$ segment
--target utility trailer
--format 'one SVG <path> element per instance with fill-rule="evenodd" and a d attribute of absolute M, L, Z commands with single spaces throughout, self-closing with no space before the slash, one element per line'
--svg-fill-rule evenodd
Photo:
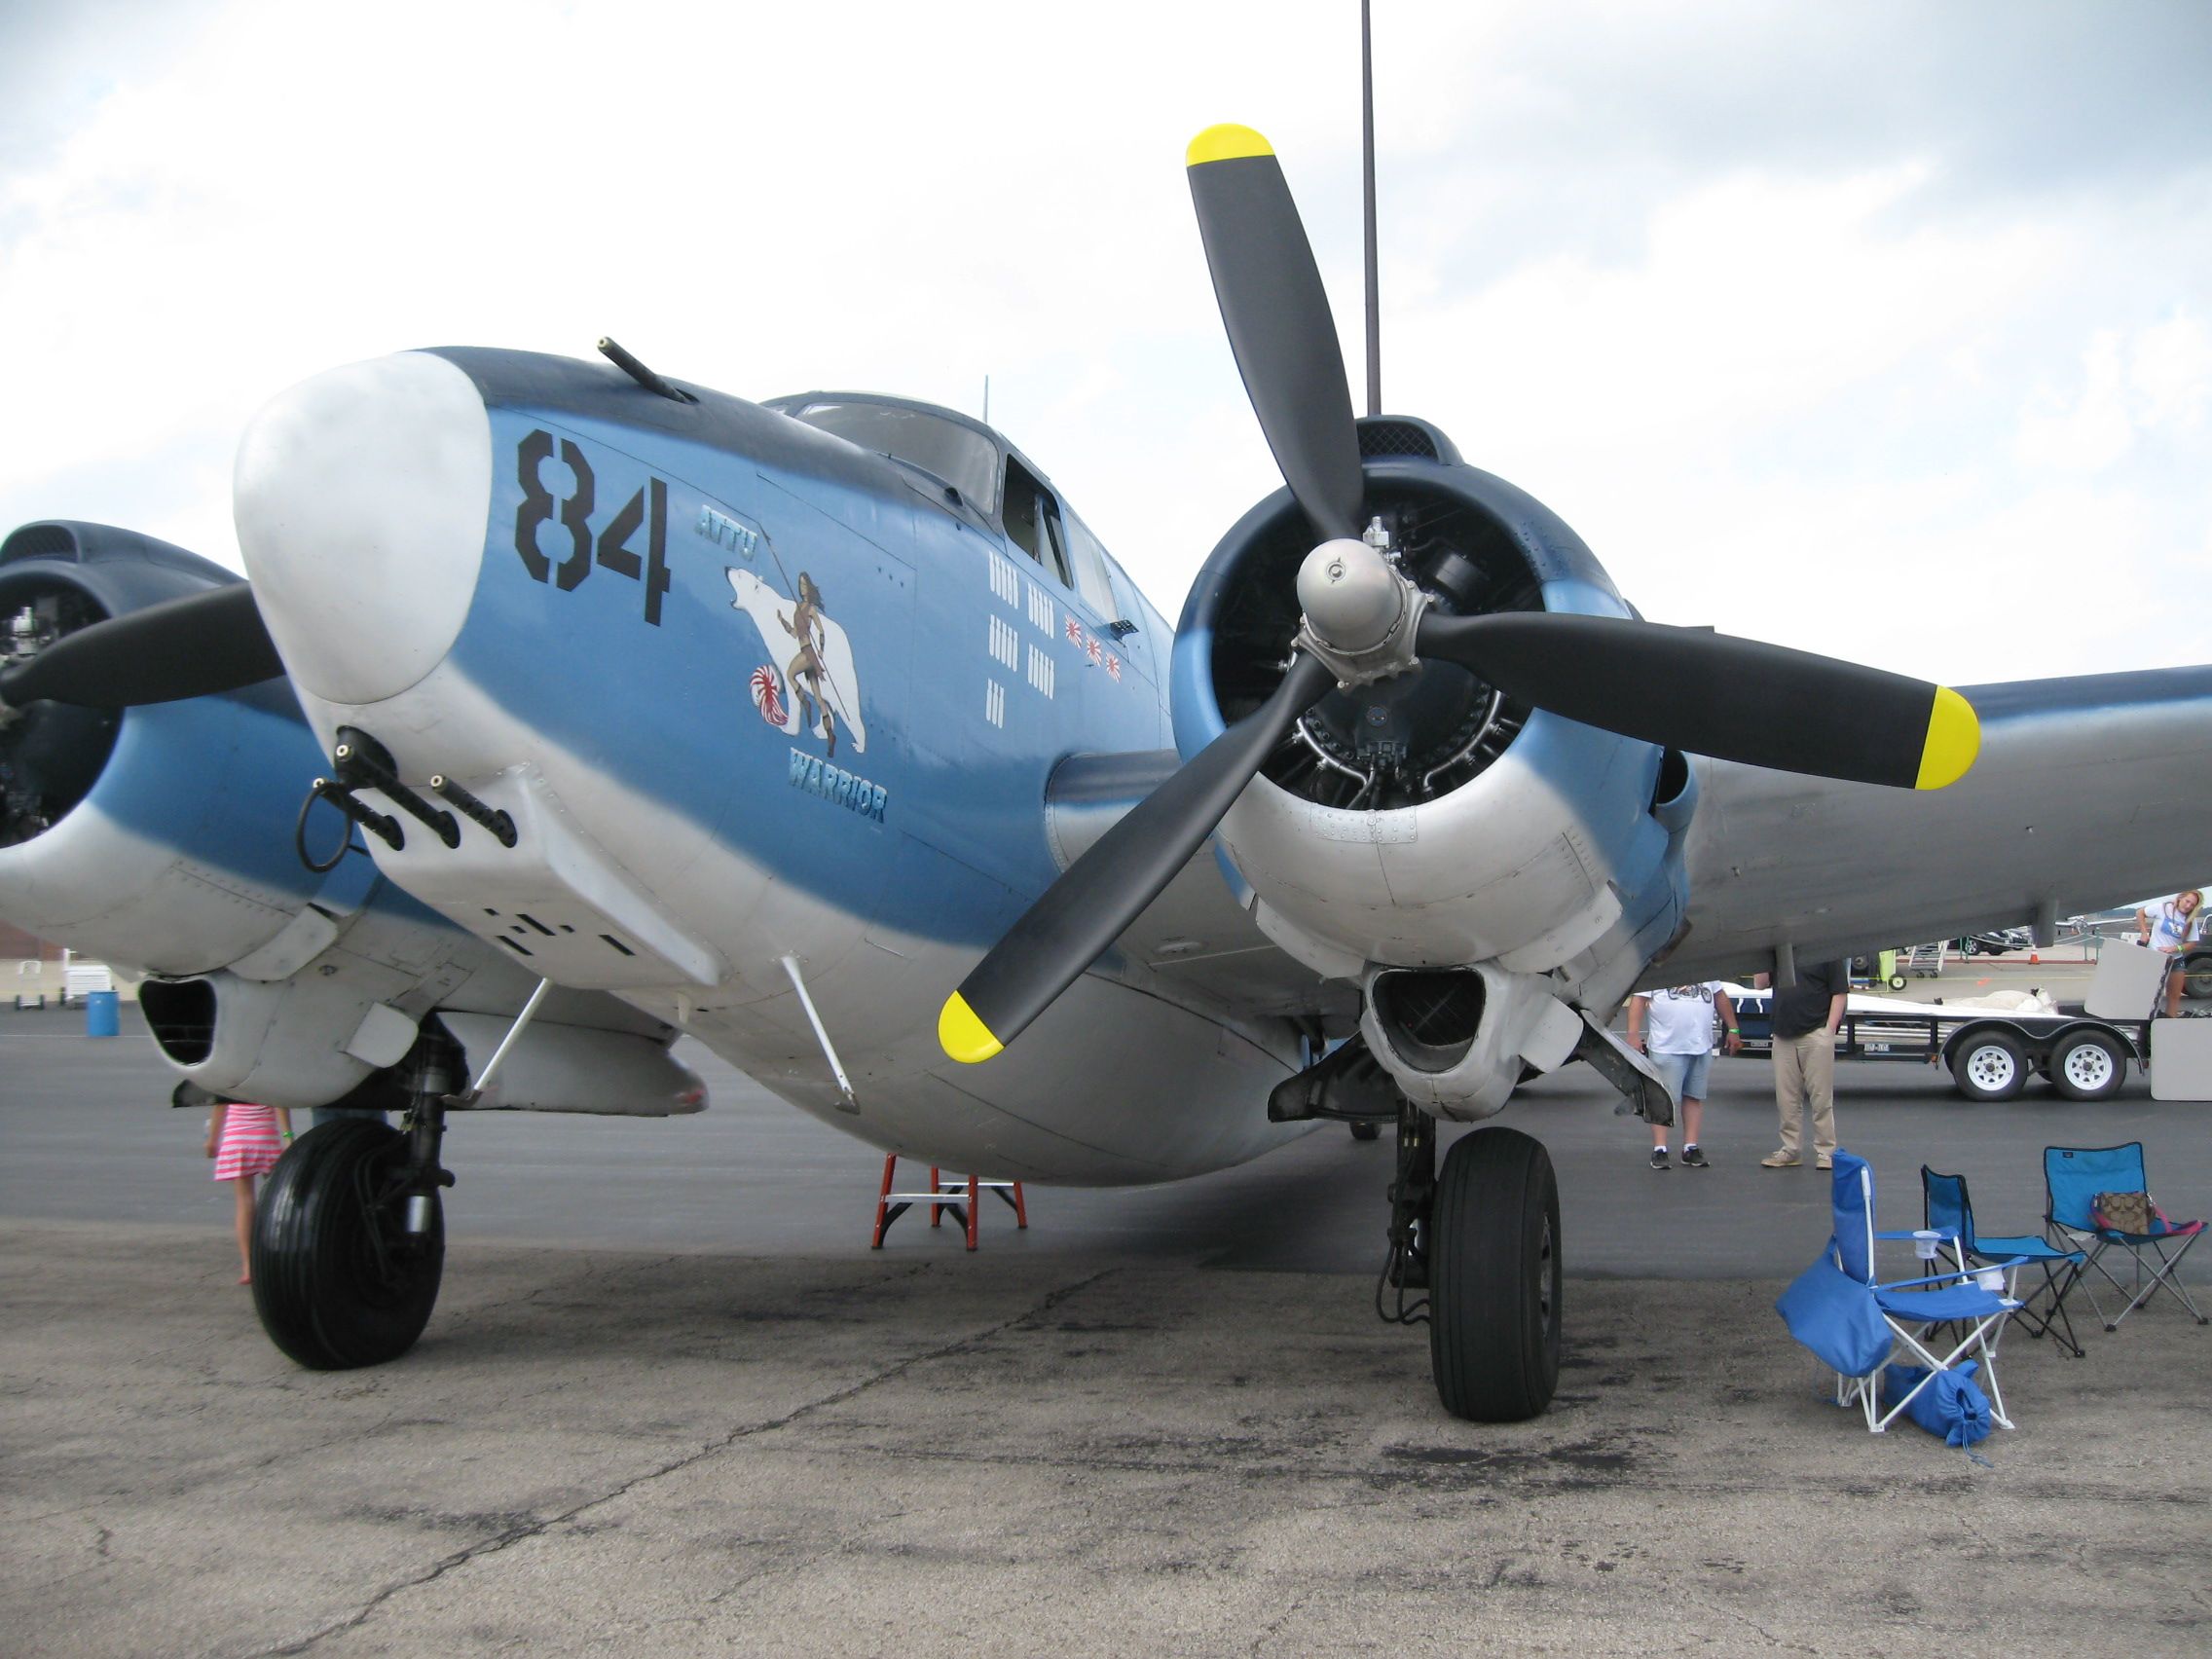
<path fill-rule="evenodd" d="M 1854 994 L 1848 997 L 1837 1048 L 1838 1058 L 1940 1064 L 1947 1068 L 1959 1092 L 1975 1101 L 2004 1101 L 2021 1093 L 2031 1077 L 2041 1076 L 2070 1100 L 2094 1101 L 2113 1097 L 2124 1082 L 2129 1060 L 2148 1071 L 2151 1021 L 2094 1017 L 2076 1006 L 2022 1011 L 1907 1002 L 1898 999 Z M 1731 985 L 1726 988 L 1737 1011 L 1746 1052 L 1771 1053 L 1770 992 Z"/>

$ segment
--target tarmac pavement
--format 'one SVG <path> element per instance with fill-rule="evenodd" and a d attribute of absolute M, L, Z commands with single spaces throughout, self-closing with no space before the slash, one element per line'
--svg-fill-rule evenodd
<path fill-rule="evenodd" d="M 1966 1455 L 1907 1425 L 1876 1438 L 1832 1406 L 1770 1306 L 1827 1235 L 1825 1178 L 1758 1169 L 1774 1116 L 1761 1062 L 1719 1063 L 1706 1135 L 1716 1168 L 1649 1173 L 1643 1131 L 1572 1072 L 1539 1083 L 1506 1117 L 1552 1146 L 1566 1199 L 1567 1358 L 1555 1409 L 1528 1425 L 1466 1425 L 1435 1405 L 1422 1333 L 1382 1325 L 1371 1310 L 1389 1150 L 1328 1129 L 1240 1170 L 1134 1194 L 1030 1190 L 1031 1230 L 992 1204 L 977 1255 L 909 1214 L 878 1254 L 865 1248 L 879 1158 L 715 1070 L 716 1109 L 669 1124 L 487 1117 L 455 1130 L 446 1290 L 422 1344 L 397 1364 L 340 1375 L 300 1371 L 268 1346 L 235 1278 L 227 1195 L 207 1180 L 197 1114 L 170 1112 L 144 1043 L 87 1041 L 68 1022 L 0 1013 L 0 1639 L 8 1653 L 823 1652 L 1740 1652 L 1757 1649 L 2201 1653 L 2211 1648 L 2212 1331 L 2157 1303 L 2111 1335 L 2082 1319 L 2085 1360 L 2011 1335 L 1999 1370 L 2016 1422 Z M 1918 1222 L 1917 1164 L 1966 1169 L 1987 1225 L 2029 1232 L 2040 1209 L 2040 1146 L 2142 1139 L 2168 1208 L 2212 1207 L 2206 1107 L 2152 1102 L 2141 1081 L 2095 1109 L 2036 1092 L 2005 1107 L 1968 1107 L 1921 1067 L 1859 1065 L 1839 1077 L 1844 1142 L 1875 1161 L 1885 1227 Z"/>

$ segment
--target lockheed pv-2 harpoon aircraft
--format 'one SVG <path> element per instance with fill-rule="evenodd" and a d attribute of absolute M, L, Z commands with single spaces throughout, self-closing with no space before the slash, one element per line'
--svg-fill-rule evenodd
<path fill-rule="evenodd" d="M 94 525 L 31 524 L 0 547 L 0 913 L 61 942 L 144 969 L 147 1022 L 182 1077 L 222 1097 L 399 1109 L 402 1128 L 352 1119 L 303 1135 L 270 1180 L 252 1247 L 257 1309 L 280 1348 L 314 1368 L 388 1361 L 421 1334 L 442 1274 L 443 1127 L 468 1106 L 665 1115 L 704 1103 L 670 1044 L 686 1031 L 784 1098 L 881 1147 L 1037 1183 L 1155 1183 L 1246 1161 L 1325 1119 L 1397 1125 L 1387 1271 L 1409 1318 L 1425 1293 L 1436 1386 L 1452 1413 L 1506 1420 L 1544 1409 L 1560 1364 L 1558 1188 L 1542 1145 L 1513 1128 L 1480 1129 L 1435 1159 L 1434 1122 L 1493 1116 L 1524 1078 L 1583 1057 L 1661 1122 L 1666 1090 L 1604 1028 L 1631 988 L 2030 920 L 2178 885 L 2198 857 L 2191 778 L 2160 756 L 2205 728 L 2206 670 L 1952 690 L 1638 616 L 1568 527 L 1418 419 L 1353 416 L 1323 287 L 1277 163 L 1257 133 L 1220 127 L 1192 145 L 1190 178 L 1218 298 L 1253 405 L 1288 484 L 1230 529 L 1199 574 L 1173 637 L 1038 468 L 978 422 L 897 398 L 819 393 L 757 404 L 665 380 L 609 344 L 610 366 L 496 350 L 424 350 L 335 370 L 281 394 L 242 437 L 235 517 L 250 586 L 178 549 Z"/>

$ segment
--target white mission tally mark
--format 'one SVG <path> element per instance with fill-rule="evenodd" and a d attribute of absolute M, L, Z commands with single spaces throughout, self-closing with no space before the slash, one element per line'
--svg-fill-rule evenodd
<path fill-rule="evenodd" d="M 1025 646 L 1016 625 L 995 612 L 987 614 L 986 656 L 994 666 L 986 675 L 983 714 L 986 723 L 1003 730 L 1006 722 L 1006 685 L 995 677 L 998 666 L 1012 673 L 1023 669 L 1028 685 L 1049 700 L 1056 698 L 1056 664 L 1051 653 L 1032 642 Z M 1051 639 L 1056 639 L 1057 601 L 1037 583 L 1024 581 L 1017 566 L 1009 558 L 986 549 L 988 581 L 993 598 L 1011 608 L 1025 611 L 1028 621 Z"/>

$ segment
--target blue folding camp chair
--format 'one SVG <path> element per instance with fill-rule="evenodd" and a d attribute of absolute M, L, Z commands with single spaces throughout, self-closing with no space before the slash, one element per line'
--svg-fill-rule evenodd
<path fill-rule="evenodd" d="M 2042 1268 L 2044 1284 L 2024 1298 L 2010 1318 L 2033 1338 L 2050 1334 L 2058 1345 L 2078 1358 L 2083 1354 L 2064 1307 L 2066 1296 L 2081 1277 L 2086 1258 L 2083 1251 L 2058 1248 L 2037 1235 L 1979 1236 L 1964 1176 L 1941 1174 L 1922 1165 L 1925 1228 L 1956 1241 L 1961 1250 L 1950 1258 L 1958 1268 L 1986 1268 L 2008 1259 Z M 2009 1292 L 2018 1298 L 2017 1269 L 2009 1280 Z"/>
<path fill-rule="evenodd" d="M 2179 1299 L 2200 1325 L 2207 1323 L 2179 1278 L 2177 1269 L 2206 1226 L 2201 1220 L 2175 1223 L 2157 1217 L 2148 1233 L 2129 1233 L 2101 1225 L 2093 1207 L 2097 1194 L 2149 1192 L 2141 1142 L 2107 1148 L 2046 1148 L 2044 1160 L 2046 1189 L 2046 1223 L 2055 1242 L 2074 1242 L 2087 1246 L 2085 1273 L 2094 1273 L 2129 1300 L 2117 1315 L 2106 1317 L 2091 1278 L 2086 1285 L 2087 1295 L 2108 1332 L 2163 1288 Z M 2116 1276 L 2102 1259 L 2114 1248 L 2132 1258 L 2134 1276 L 2132 1286 Z"/>
<path fill-rule="evenodd" d="M 1833 1234 L 1824 1256 L 1787 1290 L 1776 1305 L 1794 1337 L 1836 1372 L 1836 1404 L 1862 1407 L 1868 1429 L 1879 1434 L 1925 1390 L 1935 1387 L 1972 1349 L 1994 1422 L 2010 1429 L 1996 1373 L 1994 1335 L 2020 1304 L 2009 1294 L 1981 1287 L 1980 1273 L 2016 1269 L 2019 1259 L 1994 1263 L 1979 1272 L 1965 1270 L 1889 1282 L 1876 1281 L 1873 1263 L 1876 1238 L 1912 1239 L 1913 1233 L 1875 1233 L 1872 1171 L 1863 1160 L 1839 1149 L 1833 1157 Z M 1916 1379 L 1900 1372 L 1886 1411 L 1882 1404 L 1884 1369 L 1893 1359 L 1926 1368 Z M 1928 1341 L 1936 1329 L 1955 1322 L 1965 1335 L 1944 1352 Z"/>

